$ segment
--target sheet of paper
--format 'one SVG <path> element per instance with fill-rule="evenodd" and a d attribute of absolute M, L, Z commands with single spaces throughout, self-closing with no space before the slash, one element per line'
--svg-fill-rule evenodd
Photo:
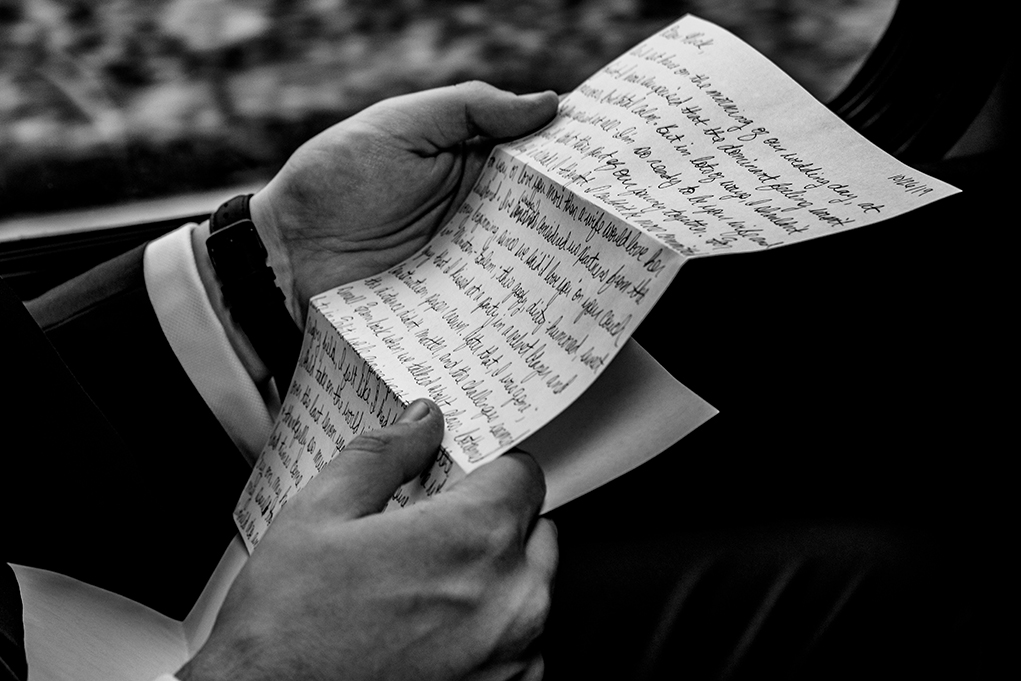
<path fill-rule="evenodd" d="M 34 681 L 108 681 L 116 679 L 147 680 L 176 670 L 205 643 L 228 589 L 249 555 L 239 535 L 228 547 L 208 583 L 183 624 L 117 595 L 48 571 L 14 566 L 26 606 L 26 642 Z M 544 469 L 548 488 L 543 512 L 547 512 L 598 487 L 654 457 L 717 412 L 674 379 L 634 341 L 629 341 L 616 359 L 584 395 L 555 420 L 524 442 L 522 448 L 534 455 Z M 427 494 L 421 480 L 409 485 L 390 502 L 397 507 L 405 496 Z M 435 469 L 431 474 L 434 481 L 441 472 Z M 453 466 L 451 472 L 460 476 L 460 470 Z"/>
<path fill-rule="evenodd" d="M 630 340 L 588 391 L 555 419 L 523 442 L 520 447 L 534 456 L 544 471 L 547 483 L 547 494 L 542 511 L 547 512 L 603 485 L 658 455 L 716 414 L 717 410 L 675 379 L 635 341 Z"/>
<path fill-rule="evenodd" d="M 587 389 L 654 305 L 682 264 L 683 257 L 602 209 L 577 201 L 574 196 L 497 149 L 474 190 L 451 220 L 419 254 L 384 274 L 341 287 L 314 299 L 313 304 L 403 403 L 426 394 L 443 409 L 448 422 L 442 447 L 465 472 L 494 458 L 543 426 Z"/>
<path fill-rule="evenodd" d="M 592 76 L 562 101 L 557 121 L 538 133 L 506 147 L 520 161 L 533 163 L 591 202 L 654 235 L 687 257 L 773 248 L 878 222 L 957 192 L 956 188 L 909 168 L 868 142 L 754 49 L 726 30 L 689 15 L 628 51 Z"/>
<path fill-rule="evenodd" d="M 600 70 L 561 103 L 561 116 L 543 131 L 494 151 L 472 192 L 454 216 L 418 254 L 386 272 L 314 297 L 298 374 L 313 376 L 312 383 L 295 383 L 285 401 L 283 415 L 234 513 L 246 539 L 257 538 L 281 504 L 361 429 L 388 425 L 414 397 L 429 396 L 443 409 L 446 425 L 441 456 L 419 490 L 435 494 L 457 471 L 469 471 L 526 440 L 584 394 L 613 359 L 689 257 L 767 249 L 876 222 L 953 193 L 956 189 L 911 170 L 861 138 L 763 57 L 728 32 L 689 15 Z M 395 502 L 406 505 L 417 493 L 403 492 Z"/>
<path fill-rule="evenodd" d="M 32 681 L 147 681 L 177 670 L 198 651 L 208 638 L 217 613 L 233 580 L 248 558 L 248 550 L 238 535 L 229 545 L 205 588 L 185 620 L 180 622 L 116 594 L 63 575 L 35 568 L 13 565 L 24 605 L 25 641 Z"/>
<path fill-rule="evenodd" d="M 181 623 L 121 596 L 56 573 L 29 567 L 13 565 L 21 590 L 24 609 L 26 652 L 32 681 L 149 681 L 163 674 L 176 672 L 189 658 L 188 647 Z"/>
<path fill-rule="evenodd" d="M 390 425 L 404 409 L 401 400 L 369 367 L 317 307 L 310 312 L 300 360 L 279 418 L 234 513 L 247 547 L 252 550 L 287 501 L 333 459 L 348 442 L 366 428 Z M 611 480 L 658 454 L 716 413 L 712 407 L 673 378 L 633 340 L 628 340 L 616 360 L 575 403 L 557 418 L 522 443 L 521 447 L 535 456 L 546 474 L 547 490 L 544 512 Z M 395 509 L 437 493 L 464 475 L 463 469 L 442 452 L 430 470 L 395 493 L 386 510 Z"/>
<path fill-rule="evenodd" d="M 182 623 L 182 631 L 186 644 L 189 658 L 195 655 L 208 638 L 220 608 L 234 580 L 248 559 L 249 554 L 248 549 L 240 535 L 236 535 L 225 551 L 212 575 L 188 615 Z"/>

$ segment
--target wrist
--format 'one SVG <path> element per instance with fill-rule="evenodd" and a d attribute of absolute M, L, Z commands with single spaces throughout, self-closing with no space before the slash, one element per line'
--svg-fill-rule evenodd
<path fill-rule="evenodd" d="M 303 312 L 305 306 L 296 297 L 293 269 L 287 248 L 282 237 L 281 220 L 268 197 L 266 187 L 252 196 L 249 206 L 252 221 L 266 249 L 268 256 L 267 263 L 273 271 L 278 286 L 284 294 L 285 304 L 291 316 L 300 329 L 304 329 L 305 319 Z"/>

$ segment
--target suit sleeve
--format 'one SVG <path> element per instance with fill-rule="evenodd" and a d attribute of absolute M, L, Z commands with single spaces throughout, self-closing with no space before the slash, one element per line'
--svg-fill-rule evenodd
<path fill-rule="evenodd" d="M 245 458 L 252 462 L 268 436 L 272 422 L 265 395 L 270 380 L 257 385 L 234 352 L 200 280 L 191 247 L 191 224 L 100 266 L 29 303 L 29 309 L 89 393 L 106 404 L 115 403 L 124 417 L 122 428 L 146 427 L 136 414 L 123 412 L 123 401 L 116 397 L 127 391 L 145 390 L 149 381 L 148 371 L 155 371 L 165 390 L 158 401 L 147 400 L 147 408 L 158 407 L 162 414 L 177 416 L 184 408 L 189 419 L 208 410 Z M 106 371 L 122 362 L 122 357 L 134 366 L 147 366 L 144 372 Z M 110 343 L 110 338 L 126 341 Z"/>
<path fill-rule="evenodd" d="M 20 352 L 8 357 L 23 392 L 9 403 L 21 425 L 5 459 L 7 469 L 19 482 L 3 502 L 20 521 L 11 524 L 4 541 L 7 560 L 57 571 L 121 594 L 175 618 L 184 618 L 235 532 L 231 512 L 251 469 L 189 378 L 165 336 L 145 288 L 144 249 L 138 247 L 54 289 L 28 305 L 38 327 L 29 319 L 15 320 Z"/>
<path fill-rule="evenodd" d="M 147 245 L 144 258 L 144 273 L 147 292 L 165 337 L 192 384 L 242 454 L 253 464 L 269 436 L 278 399 L 269 371 L 251 351 L 247 361 L 242 363 L 229 338 L 244 335 L 235 327 L 230 335 L 224 327 L 232 321 L 218 288 L 208 292 L 199 274 L 193 249 L 192 225 L 187 225 Z"/>

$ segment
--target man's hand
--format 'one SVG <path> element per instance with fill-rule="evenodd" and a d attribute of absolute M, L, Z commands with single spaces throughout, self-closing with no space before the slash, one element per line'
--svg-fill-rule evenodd
<path fill-rule="evenodd" d="M 444 425 L 437 405 L 420 399 L 392 427 L 359 436 L 284 508 L 232 586 L 206 646 L 177 674 L 182 681 L 213 679 L 417 679 L 541 679 L 544 664 L 535 644 L 545 622 L 557 560 L 556 530 L 549 521 L 536 518 L 545 494 L 543 475 L 534 460 L 524 454 L 510 453 L 475 471 L 438 496 L 387 514 L 378 514 L 398 486 L 419 474 L 435 457 Z"/>
<path fill-rule="evenodd" d="M 252 218 L 270 253 L 270 261 L 299 326 L 303 326 L 309 297 L 333 287 L 379 273 L 415 254 L 450 216 L 470 190 L 495 142 L 524 135 L 545 125 L 555 116 L 559 98 L 552 92 L 518 96 L 476 81 L 389 99 L 368 108 L 321 133 L 298 149 L 269 184 L 251 199 Z"/>

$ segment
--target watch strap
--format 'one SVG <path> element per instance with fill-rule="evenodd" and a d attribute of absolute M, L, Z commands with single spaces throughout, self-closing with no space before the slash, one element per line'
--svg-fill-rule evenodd
<path fill-rule="evenodd" d="M 301 333 L 288 311 L 283 293 L 276 284 L 274 273 L 267 263 L 268 253 L 251 219 L 250 194 L 235 197 L 224 203 L 210 216 L 210 234 L 206 241 L 206 248 L 220 283 L 224 301 L 233 319 L 272 374 L 281 398 L 285 394 L 296 364 L 301 342 Z"/>

